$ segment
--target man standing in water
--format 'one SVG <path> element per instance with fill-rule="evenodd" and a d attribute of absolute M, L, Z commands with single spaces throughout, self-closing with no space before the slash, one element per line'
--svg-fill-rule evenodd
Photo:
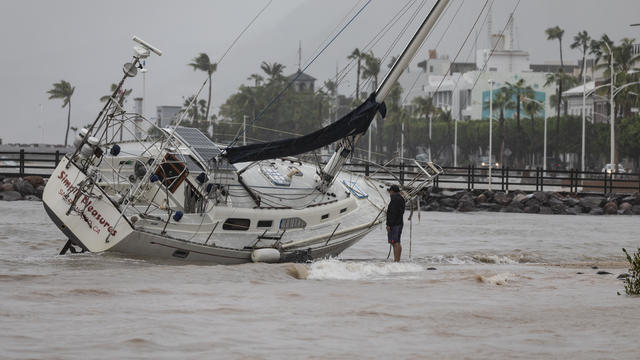
<path fill-rule="evenodd" d="M 386 226 L 388 238 L 388 242 L 392 245 L 394 253 L 394 261 L 399 262 L 400 260 L 402 249 L 400 241 L 403 225 L 403 216 L 405 209 L 405 199 L 401 196 L 399 187 L 396 185 L 391 185 L 388 190 L 390 194 L 390 201 L 387 210 Z"/>

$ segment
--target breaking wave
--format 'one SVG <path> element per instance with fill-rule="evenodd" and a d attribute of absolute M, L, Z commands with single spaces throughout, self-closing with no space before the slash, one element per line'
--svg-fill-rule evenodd
<path fill-rule="evenodd" d="M 306 279 L 323 280 L 373 280 L 386 278 L 391 276 L 398 277 L 410 277 L 425 270 L 421 265 L 414 263 L 374 262 L 365 262 L 343 261 L 331 259 L 314 262 L 309 267 Z"/>
<path fill-rule="evenodd" d="M 485 276 L 481 275 L 478 275 L 477 280 L 480 282 L 491 285 L 505 285 L 510 281 L 512 281 L 515 277 L 515 275 L 511 273 L 499 273 L 501 274 L 489 275 Z"/>

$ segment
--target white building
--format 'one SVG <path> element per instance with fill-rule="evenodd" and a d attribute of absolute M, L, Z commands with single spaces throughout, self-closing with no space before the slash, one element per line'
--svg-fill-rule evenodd
<path fill-rule="evenodd" d="M 493 91 L 494 98 L 499 89 L 509 85 L 506 83 L 515 83 L 520 79 L 524 79 L 527 86 L 531 86 L 534 91 L 534 99 L 545 104 L 544 110 L 537 114 L 540 117 L 546 117 L 553 113 L 549 100 L 551 96 L 555 94 L 555 86 L 551 86 L 545 87 L 546 79 L 546 73 L 522 72 L 518 73 L 506 72 L 474 72 L 473 77 L 478 79 L 471 95 L 471 119 L 489 119 L 489 109 L 487 105 L 491 91 L 489 81 L 494 80 Z M 505 118 L 513 118 L 516 110 L 507 110 L 505 113 Z M 493 114 L 497 117 L 499 115 Z"/>
<path fill-rule="evenodd" d="M 157 125 L 162 128 L 166 127 L 174 121 L 178 121 L 178 115 L 182 108 L 179 106 L 168 106 L 157 106 Z"/>
<path fill-rule="evenodd" d="M 583 105 L 583 98 L 584 90 L 586 87 L 587 94 L 592 91 L 595 87 L 595 82 L 591 81 L 586 83 L 584 88 L 583 85 L 581 85 L 568 90 L 563 93 L 563 97 L 567 103 L 567 115 L 580 116 L 582 115 Z M 594 96 L 589 96 L 585 99 L 586 111 L 586 115 L 588 120 L 592 122 L 594 113 Z"/>

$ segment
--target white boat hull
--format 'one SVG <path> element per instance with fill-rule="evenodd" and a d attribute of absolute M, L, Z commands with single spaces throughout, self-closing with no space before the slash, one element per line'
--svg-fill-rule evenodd
<path fill-rule="evenodd" d="M 115 252 L 142 258 L 202 263 L 225 264 L 236 264 L 252 262 L 253 247 L 233 248 L 215 244 L 190 241 L 173 237 L 169 234 L 155 233 L 142 228 L 137 229 L 109 198 L 99 186 L 94 186 L 80 196 L 78 188 L 87 177 L 74 164 L 65 158 L 55 170 L 44 191 L 43 202 L 48 215 L 73 244 L 91 252 Z M 338 256 L 341 252 L 354 244 L 375 228 L 376 223 L 368 223 L 349 229 L 312 237 L 305 236 L 305 231 L 298 231 L 295 239 L 290 239 L 280 249 L 280 262 L 302 262 L 322 258 Z M 76 204 L 70 212 L 72 203 Z"/>

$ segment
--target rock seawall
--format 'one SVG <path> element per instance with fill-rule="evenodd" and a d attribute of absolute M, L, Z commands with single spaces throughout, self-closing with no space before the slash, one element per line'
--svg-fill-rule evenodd
<path fill-rule="evenodd" d="M 0 175 L 0 200 L 9 201 L 26 200 L 37 201 L 41 200 L 46 180 L 39 176 L 27 176 L 23 178 L 4 178 Z"/>
<path fill-rule="evenodd" d="M 528 194 L 520 191 L 502 192 L 492 192 L 479 190 L 469 191 L 450 191 L 445 190 L 437 192 L 429 192 L 421 196 L 421 209 L 426 211 L 461 212 L 483 211 L 519 213 L 573 215 L 583 214 L 598 215 L 640 215 L 640 192 L 632 195 L 618 195 L 612 194 L 607 196 L 589 195 L 580 196 L 571 194 L 552 192 L 536 192 Z"/>

